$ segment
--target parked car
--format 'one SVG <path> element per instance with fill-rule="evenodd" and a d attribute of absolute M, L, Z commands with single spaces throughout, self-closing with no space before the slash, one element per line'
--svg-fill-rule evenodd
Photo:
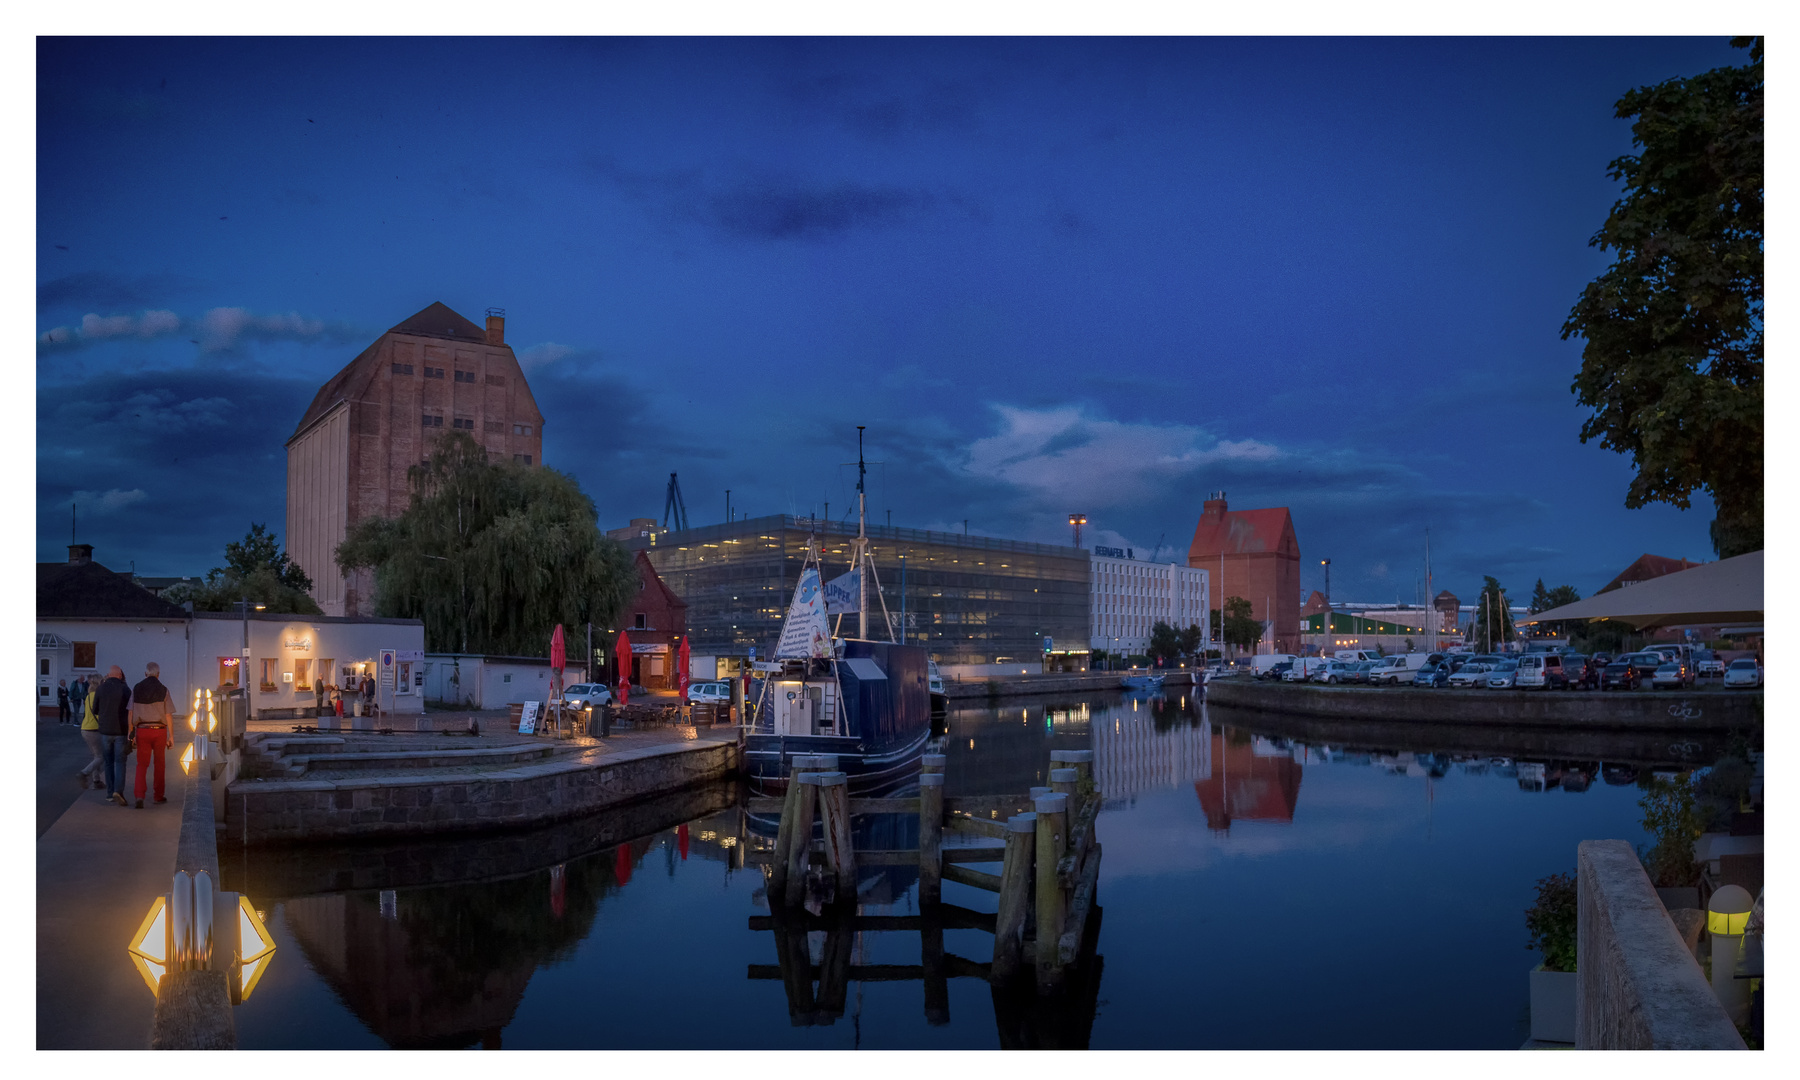
<path fill-rule="evenodd" d="M 1659 689 L 1667 687 L 1678 689 L 1684 689 L 1692 685 L 1695 680 L 1693 671 L 1684 660 L 1674 659 L 1658 666 L 1653 673 L 1650 681 L 1653 688 Z"/>
<path fill-rule="evenodd" d="M 1419 671 L 1429 660 L 1425 654 L 1412 653 L 1393 655 L 1382 659 L 1369 672 L 1369 681 L 1374 684 L 1396 685 L 1413 682 Z"/>
<path fill-rule="evenodd" d="M 563 699 L 564 704 L 578 708 L 587 707 L 594 707 L 611 703 L 613 699 L 611 691 L 607 685 L 598 683 L 572 684 L 564 690 Z"/>
<path fill-rule="evenodd" d="M 1478 656 L 1472 658 L 1453 670 L 1447 685 L 1454 688 L 1469 688 L 1483 685 L 1487 674 L 1499 662 L 1498 658 Z"/>
<path fill-rule="evenodd" d="M 1624 654 L 1607 665 L 1602 674 L 1601 690 L 1620 689 L 1635 690 L 1642 683 L 1652 678 L 1657 668 L 1665 662 L 1660 654 L 1645 652 Z"/>
<path fill-rule="evenodd" d="M 1726 668 L 1723 679 L 1724 687 L 1762 687 L 1763 673 L 1761 665 L 1756 659 L 1745 657 L 1731 662 Z"/>
<path fill-rule="evenodd" d="M 1696 677 L 1722 677 L 1725 670 L 1724 660 L 1711 650 L 1698 650 L 1695 655 L 1695 667 Z"/>
<path fill-rule="evenodd" d="M 1352 664 L 1342 661 L 1332 660 L 1318 668 L 1312 676 L 1312 681 L 1330 684 L 1339 684 L 1349 682 Z"/>
<path fill-rule="evenodd" d="M 1507 659 L 1498 662 L 1488 674 L 1485 684 L 1488 688 L 1499 689 L 1513 689 L 1520 670 L 1520 660 Z"/>
<path fill-rule="evenodd" d="M 1380 661 L 1370 660 L 1364 660 L 1350 665 L 1346 682 L 1369 684 L 1371 669 Z"/>
<path fill-rule="evenodd" d="M 1578 680 L 1583 667 L 1583 657 L 1575 654 L 1535 653 L 1519 657 L 1515 685 L 1521 688 L 1556 689 L 1566 688 L 1571 681 Z"/>
<path fill-rule="evenodd" d="M 1312 677 L 1323 669 L 1331 661 L 1321 657 L 1301 657 L 1292 662 L 1292 666 L 1283 676 L 1284 681 L 1293 682 L 1311 681 Z"/>
<path fill-rule="evenodd" d="M 1254 677 L 1263 680 L 1271 680 L 1280 681 L 1293 668 L 1294 663 L 1291 659 L 1274 665 L 1264 670 Z"/>
<path fill-rule="evenodd" d="M 700 682 L 689 684 L 687 695 L 688 702 L 696 704 L 705 703 L 709 704 L 730 703 L 732 696 L 730 682 Z"/>
<path fill-rule="evenodd" d="M 1412 681 L 1413 686 L 1428 688 L 1440 688 L 1447 685 L 1450 674 L 1448 663 L 1429 663 L 1416 672 Z"/>

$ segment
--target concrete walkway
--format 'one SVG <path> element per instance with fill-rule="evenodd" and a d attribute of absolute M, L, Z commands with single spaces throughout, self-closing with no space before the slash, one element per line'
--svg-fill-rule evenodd
<path fill-rule="evenodd" d="M 145 809 L 122 808 L 106 800 L 104 791 L 79 791 L 72 772 L 88 759 L 83 745 L 79 763 L 69 766 L 57 755 L 39 754 L 39 791 L 52 790 L 59 777 L 74 797 L 37 840 L 37 1048 L 42 1049 L 148 1048 L 155 999 L 127 955 L 126 948 L 155 897 L 167 893 L 175 863 L 183 798 L 183 778 L 178 761 L 186 743 L 179 743 L 166 753 L 168 802 L 158 805 L 147 799 Z M 131 798 L 136 759 L 128 758 L 127 797 Z"/>

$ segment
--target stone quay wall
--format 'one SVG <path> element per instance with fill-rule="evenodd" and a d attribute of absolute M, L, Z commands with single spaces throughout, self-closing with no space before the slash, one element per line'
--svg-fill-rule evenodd
<path fill-rule="evenodd" d="M 945 680 L 945 696 L 952 701 L 1121 688 L 1121 679 L 1130 672 L 1119 671 L 1103 672 L 1022 674 L 984 679 Z M 1189 670 L 1165 671 L 1165 688 L 1192 685 L 1192 674 Z"/>
<path fill-rule="evenodd" d="M 1576 1016 L 1577 1049 L 1746 1049 L 1745 1043 L 1714 994 L 1709 983 L 1650 882 L 1630 844 L 1622 840 L 1588 840 L 1578 845 L 1578 903 Z"/>
<path fill-rule="evenodd" d="M 1207 684 L 1206 699 L 1209 703 L 1245 709 L 1348 720 L 1397 721 L 1452 724 L 1681 731 L 1724 731 L 1752 728 L 1762 717 L 1762 692 L 1708 691 L 1701 693 L 1508 690 L 1470 690 L 1344 687 L 1260 682 L 1231 677 Z"/>
<path fill-rule="evenodd" d="M 227 791 L 225 843 L 238 846 L 300 843 L 512 828 L 550 822 L 632 802 L 691 785 L 722 779 L 739 770 L 739 750 L 736 741 L 704 741 L 627 750 L 585 760 L 562 760 L 452 775 L 415 774 L 323 780 L 238 780 Z"/>

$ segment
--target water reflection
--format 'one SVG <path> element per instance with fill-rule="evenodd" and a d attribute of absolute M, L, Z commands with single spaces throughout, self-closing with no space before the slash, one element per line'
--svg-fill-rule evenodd
<path fill-rule="evenodd" d="M 1172 690 L 1167 696 L 1109 693 L 952 708 L 947 718 L 946 794 L 1002 797 L 1048 783 L 1050 750 L 1091 748 L 1112 872 L 1102 871 L 1100 898 L 1111 910 L 1108 942 L 1097 903 L 1080 964 L 1056 999 L 983 986 L 991 958 L 994 894 L 947 882 L 943 904 L 920 906 L 913 865 L 863 865 L 850 911 L 770 912 L 761 855 L 774 840 L 757 832 L 735 787 L 688 793 L 591 819 L 518 834 L 222 856 L 227 883 L 269 905 L 297 947 L 238 1013 L 244 1046 L 343 1046 L 371 1036 L 394 1048 L 533 1046 L 949 1047 L 1507 1045 L 1528 967 L 1519 913 L 1537 876 L 1572 865 L 1574 840 L 1600 834 L 1636 839 L 1633 783 L 1716 751 L 1707 739 L 1646 732 L 1514 732 L 1400 724 L 1331 722 L 1212 708 Z M 1423 888 L 1442 892 L 1422 936 L 1457 962 L 1433 970 L 1453 994 L 1385 973 L 1393 957 L 1362 930 L 1398 896 Z M 1235 920 L 1230 896 L 1281 896 L 1283 920 L 1327 930 L 1291 947 L 1208 936 L 1207 919 Z M 916 848 L 916 821 L 899 815 L 859 823 L 859 849 Z M 711 1019 L 703 1026 L 665 1003 L 698 993 Z M 1299 1025 L 1259 1007 L 1275 994 L 1314 1019 Z M 1193 990 L 1195 964 L 1234 971 L 1233 979 Z M 1415 783 L 1426 799 L 1395 798 L 1395 786 Z M 1375 986 L 1379 1008 L 1344 987 Z"/>

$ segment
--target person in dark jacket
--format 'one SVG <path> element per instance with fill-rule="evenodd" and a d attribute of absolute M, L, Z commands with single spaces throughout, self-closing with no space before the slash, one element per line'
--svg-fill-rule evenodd
<path fill-rule="evenodd" d="M 108 798 L 122 806 L 128 805 L 123 793 L 125 760 L 129 752 L 127 742 L 130 729 L 129 709 L 132 689 L 125 683 L 122 668 L 112 665 L 96 693 L 96 718 L 101 736 Z"/>
<path fill-rule="evenodd" d="M 138 759 L 135 780 L 135 807 L 143 809 L 146 792 L 146 769 L 153 764 L 153 793 L 155 803 L 165 803 L 165 750 L 170 745 L 174 720 L 171 696 L 159 679 L 160 669 L 156 662 L 146 664 L 146 677 L 132 688 L 130 719 Z"/>
<path fill-rule="evenodd" d="M 71 715 L 70 700 L 70 692 L 66 680 L 59 679 L 57 691 L 59 718 L 59 724 L 66 724 L 70 722 Z"/>

